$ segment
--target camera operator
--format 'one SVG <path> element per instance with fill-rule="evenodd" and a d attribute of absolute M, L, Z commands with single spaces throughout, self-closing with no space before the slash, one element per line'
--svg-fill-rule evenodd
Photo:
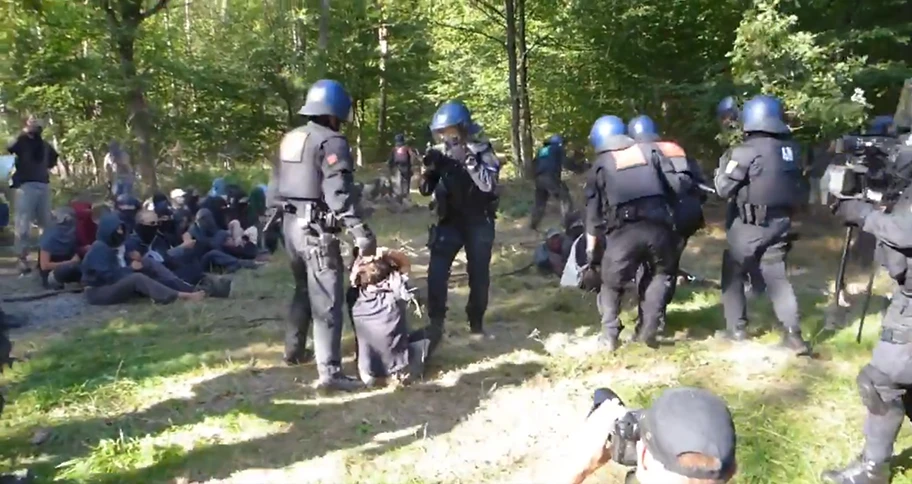
<path fill-rule="evenodd" d="M 837 204 L 835 213 L 848 224 L 857 226 L 876 237 L 879 248 L 878 259 L 893 279 L 898 283 L 882 321 L 882 331 L 871 360 L 861 371 L 856 380 L 867 415 L 864 427 L 865 445 L 861 456 L 846 468 L 824 472 L 823 479 L 828 482 L 843 484 L 887 484 L 890 479 L 890 464 L 894 442 L 902 424 L 904 416 L 912 415 L 912 399 L 906 391 L 912 383 L 912 318 L 906 309 L 912 299 L 912 273 L 908 270 L 912 260 L 906 257 L 912 246 L 912 191 L 906 189 L 890 211 L 882 211 L 866 200 L 856 199 L 843 200 Z M 896 161 L 907 162 L 912 154 L 901 149 Z"/>
<path fill-rule="evenodd" d="M 613 391 L 601 388 L 595 392 L 594 405 L 581 434 L 575 436 L 568 447 L 573 453 L 564 469 L 568 472 L 562 482 L 579 484 L 610 460 L 632 468 L 627 474 L 626 483 L 637 482 L 641 484 L 721 484 L 729 481 L 736 472 L 736 436 L 731 414 L 724 401 L 706 390 L 695 388 L 682 387 L 667 390 L 646 410 L 628 410 Z"/>

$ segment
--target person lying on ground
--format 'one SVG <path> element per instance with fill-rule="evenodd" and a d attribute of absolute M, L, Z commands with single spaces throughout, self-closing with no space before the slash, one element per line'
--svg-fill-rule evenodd
<path fill-rule="evenodd" d="M 171 288 L 180 292 L 194 292 L 201 288 L 209 297 L 229 297 L 232 280 L 204 274 L 203 265 L 197 260 L 191 250 L 196 242 L 188 237 L 181 245 L 174 247 L 168 242 L 169 238 L 164 231 L 173 230 L 173 221 L 168 218 L 170 210 L 166 202 L 160 202 L 158 212 L 143 210 L 138 214 L 134 232 L 127 238 L 125 245 L 128 258 L 142 263 L 143 273 Z"/>
<path fill-rule="evenodd" d="M 101 217 L 96 240 L 92 245 L 82 262 L 82 283 L 86 288 L 84 293 L 89 304 L 94 305 L 110 305 L 123 303 L 140 296 L 145 296 L 160 304 L 169 304 L 179 299 L 199 301 L 206 296 L 203 291 L 180 292 L 154 280 L 143 272 L 144 266 L 142 262 L 135 260 L 128 261 L 124 244 L 127 237 L 126 227 L 117 214 L 110 213 Z"/>
<path fill-rule="evenodd" d="M 141 208 L 141 203 L 137 198 L 130 194 L 124 194 L 117 196 L 115 202 L 115 210 L 118 214 L 127 231 L 127 233 L 132 232 L 136 215 Z"/>
<path fill-rule="evenodd" d="M 197 254 L 200 258 L 211 253 L 204 262 L 209 264 L 205 266 L 207 271 L 215 269 L 231 273 L 243 268 L 254 268 L 258 267 L 255 261 L 238 258 L 228 253 L 226 249 L 233 248 L 233 243 L 227 230 L 223 230 L 219 228 L 212 213 L 208 209 L 202 208 L 196 215 L 194 224 L 190 228 L 188 233 L 196 242 L 195 249 Z"/>
<path fill-rule="evenodd" d="M 408 303 L 415 301 L 408 284 L 409 259 L 401 252 L 378 248 L 377 256 L 358 260 L 351 271 L 351 288 L 347 296 L 355 331 L 358 350 L 357 356 L 360 378 L 368 386 L 385 384 L 388 378 L 393 378 L 402 383 L 406 383 L 422 377 L 429 341 L 420 330 L 410 334 L 407 318 Z"/>
<path fill-rule="evenodd" d="M 547 231 L 544 241 L 537 247 L 534 253 L 533 258 L 537 268 L 544 274 L 561 276 L 572 249 L 573 240 L 559 230 L 552 228 Z"/>
<path fill-rule="evenodd" d="M 39 241 L 39 273 L 42 283 L 45 288 L 58 290 L 63 288 L 65 283 L 79 283 L 82 277 L 81 270 L 81 259 L 78 253 L 79 246 L 76 234 L 76 213 L 70 206 L 56 209 L 52 216 L 53 225 L 43 232 Z"/>

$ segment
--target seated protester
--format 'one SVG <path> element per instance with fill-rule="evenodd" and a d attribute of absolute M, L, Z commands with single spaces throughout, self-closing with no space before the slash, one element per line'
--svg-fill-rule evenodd
<path fill-rule="evenodd" d="M 53 219 L 55 224 L 42 233 L 39 243 L 39 273 L 44 287 L 52 289 L 62 289 L 65 283 L 79 283 L 82 275 L 80 265 L 81 259 L 78 253 L 79 246 L 76 234 L 76 217 L 75 212 L 71 207 L 66 207 L 55 210 Z"/>
<path fill-rule="evenodd" d="M 208 278 L 204 277 L 202 264 L 194 258 L 192 253 L 186 252 L 182 249 L 192 248 L 195 242 L 189 238 L 182 245 L 172 248 L 166 236 L 161 233 L 162 222 L 156 212 L 144 210 L 138 214 L 134 231 L 125 243 L 127 258 L 132 261 L 140 261 L 143 266 L 143 273 L 172 289 L 182 292 L 195 292 L 198 284 L 208 296 L 219 297 L 228 297 L 230 290 L 230 279 L 225 282 L 213 277 Z M 167 204 L 164 202 L 159 204 L 162 209 L 167 208 Z M 184 278 L 181 274 L 186 274 L 189 278 Z"/>
<path fill-rule="evenodd" d="M 227 225 L 228 221 L 227 217 L 228 205 L 226 197 L 215 195 L 209 195 L 199 203 L 200 210 L 205 209 L 210 210 L 217 227 L 221 230 L 227 230 Z"/>
<path fill-rule="evenodd" d="M 190 227 L 194 221 L 195 215 L 198 210 L 199 201 L 198 195 L 194 189 L 185 190 L 178 188 L 170 191 L 170 199 L 174 212 L 173 217 L 176 223 L 176 229 L 178 235 L 185 233 Z"/>
<path fill-rule="evenodd" d="M 536 265 L 541 272 L 545 274 L 561 275 L 563 271 L 572 249 L 573 241 L 569 236 L 556 229 L 552 228 L 546 234 L 545 239 L 541 245 L 536 248 L 533 258 Z"/>
<path fill-rule="evenodd" d="M 74 210 L 75 220 L 75 233 L 77 244 L 77 253 L 80 257 L 84 257 L 89 248 L 94 241 L 97 230 L 97 225 L 95 219 L 99 218 L 95 216 L 92 203 L 84 201 L 72 201 L 69 206 Z"/>
<path fill-rule="evenodd" d="M 238 220 L 244 230 L 255 225 L 256 219 L 250 217 L 249 203 L 249 199 L 245 190 L 239 186 L 233 184 L 228 186 L 227 193 L 227 201 L 228 207 L 226 211 L 226 216 L 229 224 L 231 220 Z"/>
<path fill-rule="evenodd" d="M 403 384 L 422 376 L 429 343 L 421 332 L 409 333 L 406 315 L 408 303 L 415 300 L 409 288 L 407 275 L 410 265 L 407 257 L 401 252 L 380 248 L 376 257 L 366 258 L 357 261 L 351 272 L 352 289 L 349 294 L 350 314 L 355 329 L 359 371 L 362 381 L 368 385 L 383 384 L 391 376 Z"/>
<path fill-rule="evenodd" d="M 731 480 L 737 471 L 736 452 L 736 431 L 730 411 L 723 400 L 706 390 L 696 388 L 680 387 L 666 390 L 645 410 L 627 409 L 615 393 L 607 389 L 596 390 L 593 407 L 583 427 L 563 449 L 561 457 L 556 456 L 554 469 L 561 475 L 546 482 L 581 484 L 593 473 L 613 458 L 619 459 L 618 464 L 631 467 L 625 482 L 631 482 L 632 476 L 641 484 L 723 484 Z"/>
<path fill-rule="evenodd" d="M 223 177 L 218 177 L 213 180 L 210 190 L 207 194 L 207 196 L 227 197 L 228 193 L 227 191 L 228 187 L 227 181 Z"/>
<path fill-rule="evenodd" d="M 236 220 L 231 220 L 228 225 L 229 239 L 230 244 L 224 248 L 225 252 L 241 259 L 255 259 L 259 253 L 258 244 L 258 234 L 256 226 L 253 226 L 243 229 L 240 221 Z"/>
<path fill-rule="evenodd" d="M 140 201 L 130 194 L 123 194 L 117 196 L 115 203 L 115 209 L 118 214 L 128 233 L 132 232 L 135 221 L 135 218 L 142 205 Z"/>
<path fill-rule="evenodd" d="M 134 260 L 127 263 L 124 243 L 127 237 L 125 225 L 117 214 L 106 214 L 100 218 L 96 240 L 92 245 L 82 262 L 82 283 L 86 287 L 85 293 L 88 303 L 92 305 L 110 305 L 126 302 L 140 295 L 151 298 L 155 303 L 168 304 L 178 299 L 199 300 L 206 296 L 202 291 L 180 292 L 154 280 L 143 272 L 144 266 L 142 262 Z"/>
<path fill-rule="evenodd" d="M 196 215 L 194 224 L 190 228 L 188 233 L 195 241 L 195 251 L 200 258 L 209 255 L 204 262 L 206 270 L 212 270 L 213 268 L 222 269 L 228 272 L 234 272 L 241 268 L 257 268 L 255 261 L 240 259 L 224 251 L 234 245 L 230 239 L 228 231 L 220 229 L 216 223 L 213 215 L 208 209 L 202 208 Z"/>

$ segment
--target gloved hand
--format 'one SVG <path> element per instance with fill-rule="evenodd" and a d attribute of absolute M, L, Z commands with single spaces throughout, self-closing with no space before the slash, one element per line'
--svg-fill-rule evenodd
<path fill-rule="evenodd" d="M 834 214 L 845 222 L 846 224 L 859 226 L 863 225 L 865 219 L 871 212 L 875 211 L 875 207 L 869 202 L 862 200 L 852 199 L 839 201 L 834 207 Z"/>
<path fill-rule="evenodd" d="M 445 155 L 440 150 L 434 149 L 429 149 L 425 154 L 422 161 L 424 166 L 431 169 L 439 169 L 445 159 Z"/>

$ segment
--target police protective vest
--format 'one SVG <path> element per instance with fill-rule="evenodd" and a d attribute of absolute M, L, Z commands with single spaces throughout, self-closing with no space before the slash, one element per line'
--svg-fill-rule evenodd
<path fill-rule="evenodd" d="M 731 159 L 743 164 L 753 160 L 751 166 L 748 170 L 749 184 L 739 191 L 737 201 L 742 204 L 775 208 L 793 208 L 807 198 L 802 196 L 803 191 L 801 169 L 798 162 L 799 156 L 799 149 L 796 143 L 767 136 L 750 137 L 732 150 Z"/>
<path fill-rule="evenodd" d="M 473 156 L 478 160 L 483 160 L 483 154 L 492 149 L 489 143 L 483 142 L 471 142 L 463 146 L 458 145 L 450 147 L 439 145 L 434 147 L 442 152 L 458 166 L 444 170 L 434 193 L 438 215 L 441 221 L 468 216 L 494 216 L 496 212 L 499 198 L 497 194 L 482 192 L 477 186 L 465 168 L 464 162 L 468 156 Z"/>
<path fill-rule="evenodd" d="M 408 146 L 398 146 L 394 148 L 393 157 L 393 164 L 397 166 L 401 169 L 410 169 L 410 151 Z"/>
<path fill-rule="evenodd" d="M 666 196 L 667 191 L 658 168 L 654 164 L 651 151 L 647 151 L 635 144 L 624 149 L 606 152 L 600 156 L 605 156 L 605 165 L 608 171 L 605 181 L 606 197 L 611 206 L 617 207 L 637 200 L 651 197 Z"/>
<path fill-rule="evenodd" d="M 310 122 L 304 126 L 295 129 L 286 134 L 283 138 L 280 146 L 279 155 L 280 160 L 277 192 L 280 198 L 291 200 L 308 200 L 323 201 L 322 182 L 322 162 L 319 155 L 322 146 L 328 139 L 344 136 L 340 133 L 313 122 Z"/>

